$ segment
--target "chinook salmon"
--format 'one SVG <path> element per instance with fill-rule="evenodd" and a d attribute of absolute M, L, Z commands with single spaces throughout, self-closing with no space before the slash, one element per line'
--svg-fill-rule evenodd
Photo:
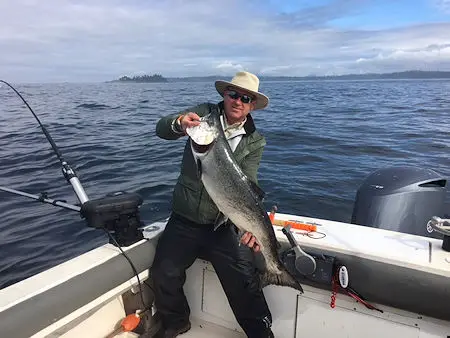
<path fill-rule="evenodd" d="M 199 126 L 188 128 L 187 133 L 190 137 L 191 147 L 201 180 L 206 190 L 222 214 L 216 222 L 215 229 L 228 219 L 242 232 L 251 232 L 256 238 L 265 261 L 266 270 L 260 276 L 262 286 L 271 285 L 287 286 L 303 292 L 301 285 L 288 271 L 280 261 L 277 249 L 278 244 L 272 224 L 262 202 L 263 194 L 262 190 L 246 176 L 234 159 L 232 151 L 224 133 L 218 111 L 201 118 Z"/>

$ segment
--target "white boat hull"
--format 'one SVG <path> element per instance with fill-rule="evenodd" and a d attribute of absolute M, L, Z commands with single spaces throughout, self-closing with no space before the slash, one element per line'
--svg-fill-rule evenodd
<path fill-rule="evenodd" d="M 301 295 L 289 288 L 269 286 L 264 289 L 273 317 L 273 330 L 276 337 L 370 337 L 440 338 L 450 336 L 450 319 L 449 302 L 450 254 L 440 249 L 441 241 L 433 239 L 342 223 L 279 214 L 278 217 L 319 223 L 318 229 L 327 236 L 319 240 L 296 234 L 296 239 L 303 248 L 336 256 L 348 266 L 352 286 L 373 304 L 382 309 L 383 313 L 368 309 L 348 296 L 338 293 L 335 309 L 330 307 L 331 292 L 324 287 L 316 287 L 303 283 L 305 292 Z M 117 327 L 121 319 L 131 310 L 124 299 L 129 290 L 139 291 L 131 268 L 118 249 L 108 244 L 4 289 L 0 291 L 0 331 L 2 337 L 93 337 L 104 337 Z M 232 313 L 214 270 L 209 262 L 200 259 L 188 270 L 185 290 L 191 309 L 193 327 L 182 337 L 245 337 Z M 124 248 L 140 273 L 141 281 L 147 279 L 158 236 L 156 232 L 148 235 L 149 239 Z M 410 311 L 408 307 L 421 305 L 421 311 Z M 287 242 L 281 231 L 276 231 L 280 241 Z M 162 232 L 165 222 L 155 223 Z M 131 332 L 118 337 L 137 336 Z M 414 299 L 398 300 L 408 296 Z M 380 290 L 387 293 L 380 297 Z"/>

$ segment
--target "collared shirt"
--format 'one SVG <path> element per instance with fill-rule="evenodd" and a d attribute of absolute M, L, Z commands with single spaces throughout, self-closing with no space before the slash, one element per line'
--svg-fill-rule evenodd
<path fill-rule="evenodd" d="M 234 152 L 237 146 L 241 140 L 242 138 L 246 133 L 244 126 L 246 119 L 244 119 L 244 121 L 229 125 L 224 115 L 221 115 L 220 117 L 223 129 L 224 129 L 225 136 L 233 152 Z"/>

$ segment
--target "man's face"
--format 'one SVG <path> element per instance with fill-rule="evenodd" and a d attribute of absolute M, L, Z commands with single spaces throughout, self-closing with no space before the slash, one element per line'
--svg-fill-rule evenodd
<path fill-rule="evenodd" d="M 254 109 L 256 101 L 254 97 L 249 93 L 241 89 L 239 89 L 232 87 L 230 87 L 225 90 L 224 95 L 224 107 L 228 122 L 231 124 L 243 121 L 248 114 Z"/>

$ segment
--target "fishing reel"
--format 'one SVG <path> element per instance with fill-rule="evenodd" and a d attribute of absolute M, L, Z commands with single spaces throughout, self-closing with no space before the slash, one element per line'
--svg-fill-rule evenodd
<path fill-rule="evenodd" d="M 95 228 L 102 229 L 114 233 L 114 240 L 112 244 L 122 246 L 128 246 L 142 239 L 143 235 L 141 228 L 144 224 L 140 220 L 139 208 L 143 201 L 141 197 L 137 193 L 118 192 L 104 196 L 104 198 L 89 200 L 82 204 L 80 212 L 81 216 L 86 219 L 88 226 Z"/>
<path fill-rule="evenodd" d="M 135 193 L 117 192 L 100 199 L 89 200 L 87 195 L 78 178 L 76 173 L 63 157 L 47 129 L 42 123 L 22 95 L 9 83 L 0 79 L 0 84 L 5 84 L 9 87 L 17 94 L 33 115 L 40 126 L 45 136 L 53 149 L 61 164 L 63 174 L 68 183 L 72 186 L 80 203 L 81 207 L 67 203 L 61 200 L 53 200 L 48 198 L 46 194 L 42 194 L 39 196 L 16 190 L 0 186 L 0 191 L 4 191 L 31 198 L 43 203 L 47 203 L 77 212 L 80 212 L 81 216 L 87 220 L 88 226 L 105 230 L 115 246 L 128 246 L 144 238 L 141 228 L 145 225 L 140 221 L 139 208 L 143 201 L 141 197 Z"/>

